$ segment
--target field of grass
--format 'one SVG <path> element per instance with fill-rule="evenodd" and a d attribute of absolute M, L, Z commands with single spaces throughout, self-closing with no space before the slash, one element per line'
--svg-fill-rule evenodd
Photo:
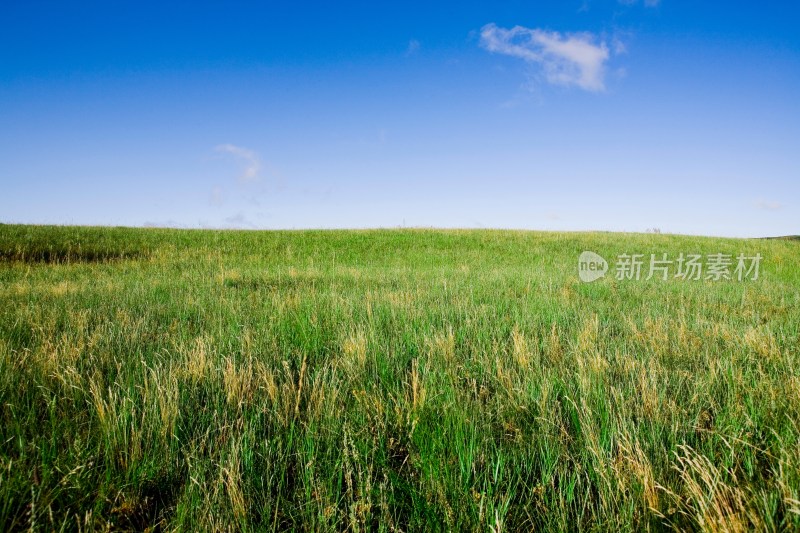
<path fill-rule="evenodd" d="M 800 529 L 800 240 L 743 240 L 628 234 L 407 230 L 264 232 L 13 226 L 0 224 L 0 530 L 253 530 L 500 531 L 539 530 L 599 531 L 680 530 L 735 531 Z M 759 253 L 764 257 L 758 281 L 615 280 L 613 274 L 588 285 L 577 278 L 577 257 L 585 249 L 612 258 L 622 253 Z"/>

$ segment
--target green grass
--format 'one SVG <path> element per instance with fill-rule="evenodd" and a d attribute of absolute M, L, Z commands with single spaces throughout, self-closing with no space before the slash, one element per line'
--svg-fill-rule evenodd
<path fill-rule="evenodd" d="M 481 531 L 798 530 L 800 520 L 800 240 L 745 240 L 623 234 L 407 230 L 258 232 L 14 226 L 0 225 L 0 530 L 274 530 Z M 758 281 L 616 281 L 612 275 L 588 285 L 577 280 L 577 256 L 586 248 L 611 259 L 621 253 L 760 253 L 764 258 Z"/>

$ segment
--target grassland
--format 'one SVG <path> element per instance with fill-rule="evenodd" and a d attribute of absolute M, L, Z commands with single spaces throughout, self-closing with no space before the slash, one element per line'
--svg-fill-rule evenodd
<path fill-rule="evenodd" d="M 243 530 L 510 531 L 535 529 L 579 531 L 695 530 L 699 531 L 800 530 L 800 240 L 738 240 L 645 235 L 416 230 L 254 232 L 16 226 L 0 225 L 0 530 Z M 578 281 L 576 260 L 585 248 L 611 258 L 621 253 L 759 253 L 765 258 L 757 281 L 616 281 L 612 275 L 588 285 Z"/>

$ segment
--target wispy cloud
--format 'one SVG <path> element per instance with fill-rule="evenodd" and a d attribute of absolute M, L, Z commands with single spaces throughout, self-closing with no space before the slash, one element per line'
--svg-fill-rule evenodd
<path fill-rule="evenodd" d="M 783 204 L 779 202 L 775 201 L 768 201 L 763 199 L 756 202 L 756 208 L 769 211 L 775 211 L 779 210 L 783 208 Z"/>
<path fill-rule="evenodd" d="M 505 29 L 493 23 L 485 25 L 481 30 L 480 39 L 481 46 L 491 52 L 519 58 L 531 64 L 538 64 L 543 71 L 546 80 L 552 84 L 566 86 L 577 86 L 584 90 L 597 92 L 605 89 L 606 63 L 610 56 L 607 44 L 601 41 L 592 34 L 587 32 L 562 34 L 558 32 L 539 29 L 532 29 L 521 26 Z"/>
<path fill-rule="evenodd" d="M 260 159 L 256 153 L 249 149 L 231 144 L 222 144 L 215 147 L 215 151 L 231 154 L 243 167 L 239 180 L 243 182 L 251 182 L 258 181 L 261 168 L 261 164 Z"/>
<path fill-rule="evenodd" d="M 256 228 L 257 226 L 254 222 L 249 219 L 243 212 L 239 212 L 231 216 L 226 217 L 224 221 L 227 226 L 233 228 Z"/>
<path fill-rule="evenodd" d="M 213 187 L 211 192 L 209 202 L 210 200 L 211 205 L 218 207 L 222 206 L 225 202 L 225 198 L 224 193 L 220 186 Z"/>
<path fill-rule="evenodd" d="M 643 5 L 647 7 L 656 7 L 661 4 L 661 0 L 644 0 Z M 639 3 L 639 0 L 618 0 L 619 4 L 629 5 L 633 5 Z"/>
<path fill-rule="evenodd" d="M 414 55 L 416 53 L 420 50 L 421 44 L 417 39 L 411 39 L 408 43 L 405 55 L 408 56 Z"/>
<path fill-rule="evenodd" d="M 143 227 L 150 228 L 184 228 L 189 227 L 176 221 L 172 219 L 170 219 L 163 221 L 154 221 L 148 220 L 143 223 Z"/>

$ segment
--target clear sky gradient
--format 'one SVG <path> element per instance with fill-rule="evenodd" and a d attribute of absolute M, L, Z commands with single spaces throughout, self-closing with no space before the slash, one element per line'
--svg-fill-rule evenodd
<path fill-rule="evenodd" d="M 486 2 L 265 2 L 48 2 L 12 0 L 0 3 L 0 222 L 148 226 L 273 228 L 422 226 L 634 231 L 658 228 L 663 232 L 746 237 L 800 233 L 800 7 L 794 2 L 707 2 L 668 0 L 589 0 Z"/>

